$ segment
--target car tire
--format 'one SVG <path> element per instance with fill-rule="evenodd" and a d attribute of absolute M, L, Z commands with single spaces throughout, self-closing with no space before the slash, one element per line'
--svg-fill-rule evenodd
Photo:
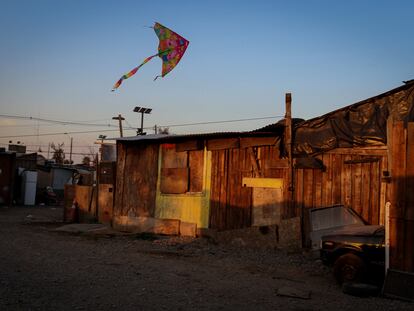
<path fill-rule="evenodd" d="M 348 253 L 341 256 L 336 260 L 333 267 L 333 271 L 335 278 L 339 284 L 356 282 L 363 281 L 366 274 L 366 265 L 362 258 L 357 255 L 352 253 Z"/>

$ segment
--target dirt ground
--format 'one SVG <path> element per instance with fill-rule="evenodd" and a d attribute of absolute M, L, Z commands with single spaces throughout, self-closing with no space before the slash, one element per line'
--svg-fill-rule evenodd
<path fill-rule="evenodd" d="M 240 310 L 414 310 L 414 304 L 377 297 L 361 298 L 343 294 L 340 287 L 335 283 L 329 269 L 305 253 L 289 254 L 280 250 L 261 250 L 241 247 L 237 245 L 218 245 L 209 240 L 171 237 L 159 237 L 116 234 L 109 232 L 97 234 L 71 234 L 54 231 L 61 226 L 62 208 L 43 207 L 24 207 L 0 208 L 0 310 Z M 303 298 L 291 298 L 277 295 L 285 291 L 294 292 Z"/>

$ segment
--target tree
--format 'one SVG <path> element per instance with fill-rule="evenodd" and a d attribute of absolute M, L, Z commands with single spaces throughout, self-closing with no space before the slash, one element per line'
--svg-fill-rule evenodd
<path fill-rule="evenodd" d="M 53 151 L 52 159 L 56 161 L 54 162 L 58 164 L 63 164 L 65 159 L 65 154 L 63 149 L 64 143 L 58 144 L 57 145 L 57 146 L 53 143 L 52 142 L 51 147 Z"/>
<path fill-rule="evenodd" d="M 82 160 L 82 164 L 86 166 L 90 166 L 91 158 L 88 156 L 84 156 Z"/>
<path fill-rule="evenodd" d="M 164 127 L 163 129 L 161 126 L 158 133 L 161 134 L 170 134 L 169 128 L 168 127 Z"/>

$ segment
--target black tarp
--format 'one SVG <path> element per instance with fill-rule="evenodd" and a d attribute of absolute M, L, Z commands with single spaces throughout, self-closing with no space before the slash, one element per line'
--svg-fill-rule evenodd
<path fill-rule="evenodd" d="M 390 116 L 393 120 L 414 121 L 414 80 L 407 81 L 403 86 L 380 95 L 337 110 L 322 116 L 299 123 L 294 126 L 293 137 L 293 152 L 294 156 L 314 155 L 323 152 L 342 147 L 348 148 L 353 147 L 385 145 L 387 138 L 386 127 L 387 129 L 387 120 Z"/>

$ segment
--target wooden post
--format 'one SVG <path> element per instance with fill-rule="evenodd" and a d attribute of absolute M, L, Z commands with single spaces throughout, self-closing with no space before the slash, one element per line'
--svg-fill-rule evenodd
<path fill-rule="evenodd" d="M 390 246 L 390 269 L 404 270 L 404 256 L 405 252 L 404 245 L 404 235 L 405 229 L 404 218 L 406 202 L 406 160 L 407 154 L 406 141 L 406 133 L 403 121 L 393 121 L 388 124 L 389 126 L 388 130 L 391 135 L 391 140 L 387 142 L 389 149 L 390 147 L 391 161 L 390 165 L 391 171 L 390 198 L 390 213 L 389 217 L 390 224 L 389 228 Z"/>
<path fill-rule="evenodd" d="M 291 97 L 291 93 L 286 93 L 285 98 L 286 109 L 285 120 L 285 145 L 287 149 L 288 159 L 288 183 L 289 201 L 287 206 L 288 210 L 286 214 L 289 217 L 293 217 L 295 213 L 294 214 L 293 208 L 294 204 L 293 203 L 294 188 L 293 177 L 293 168 L 292 145 L 292 125 L 291 104 L 292 100 Z"/>
<path fill-rule="evenodd" d="M 414 194 L 412 190 L 414 187 L 414 122 L 407 122 L 407 159 L 405 179 L 406 179 L 406 204 L 404 212 L 405 241 L 404 250 L 404 270 L 410 272 L 414 272 Z"/>

